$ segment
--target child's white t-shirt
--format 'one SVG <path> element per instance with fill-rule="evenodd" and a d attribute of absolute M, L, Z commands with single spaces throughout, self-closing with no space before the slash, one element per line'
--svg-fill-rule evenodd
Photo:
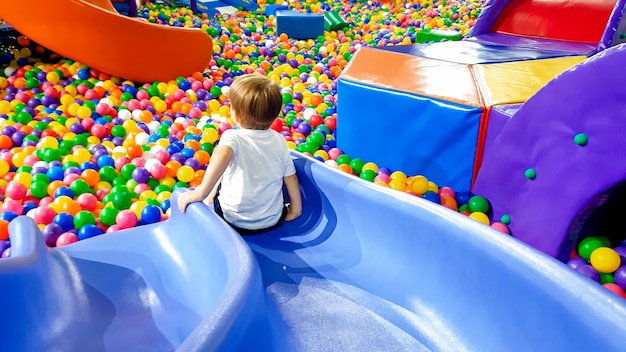
<path fill-rule="evenodd" d="M 267 228 L 276 224 L 281 217 L 284 205 L 282 189 L 283 185 L 283 177 L 295 174 L 295 168 L 283 136 L 272 130 L 231 129 L 223 132 L 219 142 L 219 146 L 229 146 L 233 151 L 232 158 L 224 173 L 218 198 L 226 221 L 240 228 L 252 230 Z"/>

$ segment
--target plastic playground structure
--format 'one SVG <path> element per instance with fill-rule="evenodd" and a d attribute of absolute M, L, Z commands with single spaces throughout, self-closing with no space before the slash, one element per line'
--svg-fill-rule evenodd
<path fill-rule="evenodd" d="M 440 161 L 450 173 L 428 170 L 443 183 L 468 184 L 493 202 L 494 216 L 511 215 L 512 238 L 429 201 L 385 189 L 335 170 L 299 153 L 292 153 L 302 185 L 305 208 L 301 218 L 265 235 L 241 238 L 203 204 L 193 204 L 185 215 L 173 208 L 170 220 L 101 236 L 63 247 L 47 249 L 35 224 L 25 216 L 11 222 L 12 257 L 0 261 L 0 296 L 5 302 L 0 329 L 6 337 L 2 347 L 9 351 L 54 350 L 244 351 L 376 350 L 535 351 L 587 350 L 620 351 L 626 344 L 626 302 L 566 267 L 560 260 L 584 234 L 584 221 L 607 200 L 624 179 L 626 162 L 621 151 L 626 140 L 624 121 L 626 44 L 622 44 L 625 0 L 571 1 L 562 9 L 560 1 L 494 0 L 487 3 L 469 40 L 380 49 L 361 48 L 339 80 L 345 146 L 340 148 L 385 164 L 423 163 L 424 155 L 444 155 Z M 105 0 L 62 0 L 63 16 L 80 16 L 85 21 L 64 21 L 54 38 L 36 24 L 48 21 L 49 1 L 34 0 L 28 19 L 14 0 L 0 8 L 0 17 L 44 46 L 106 72 L 141 81 L 174 77 L 202 69 L 211 58 L 211 39 L 200 31 L 158 26 L 122 16 Z M 407 150 L 402 143 L 438 122 L 441 134 L 458 134 L 457 144 L 441 146 L 435 138 L 424 137 L 423 155 L 407 153 L 376 154 L 377 141 L 372 139 L 371 150 L 355 145 L 347 131 L 357 127 L 349 114 L 361 114 L 356 104 L 365 94 L 386 100 L 398 116 L 426 111 L 394 139 L 399 145 L 386 147 Z M 109 27 L 132 32 L 153 45 L 173 45 L 172 53 L 186 51 L 186 55 L 136 56 L 136 61 L 127 62 L 128 44 L 105 33 Z M 493 79 L 502 73 L 519 83 L 516 93 L 497 95 L 506 84 Z M 380 60 L 395 60 L 394 70 L 380 72 L 373 69 Z M 453 69 L 455 81 L 436 79 L 424 82 L 406 78 L 444 77 Z M 581 147 L 571 138 L 585 132 L 590 142 Z M 61 34 L 84 30 L 91 40 Z M 449 125 L 433 119 L 434 114 L 450 117 Z M 451 47 L 467 54 L 450 59 Z M 100 42 L 108 42 L 107 56 L 101 56 Z M 537 178 L 523 177 L 528 168 L 536 170 Z M 589 25 L 584 31 L 577 25 L 583 16 Z M 461 120 L 465 135 L 453 127 Z M 471 163 L 464 162 L 468 151 L 472 151 Z M 557 6 L 561 16 L 552 16 Z M 554 207 L 554 198 L 564 203 Z"/>

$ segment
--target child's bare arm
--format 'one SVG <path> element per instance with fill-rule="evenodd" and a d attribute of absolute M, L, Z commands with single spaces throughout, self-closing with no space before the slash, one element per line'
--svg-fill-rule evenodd
<path fill-rule="evenodd" d="M 215 185 L 209 194 L 203 201 L 204 203 L 208 205 L 212 205 L 214 202 L 215 197 L 217 193 L 217 189 L 218 189 L 220 184 L 223 177 L 223 174 L 216 183 Z"/>
<path fill-rule="evenodd" d="M 299 183 L 298 179 L 296 174 L 284 177 L 284 181 L 290 201 L 287 214 L 284 221 L 291 221 L 295 219 L 302 214 L 302 200 Z"/>
<path fill-rule="evenodd" d="M 223 146 L 215 149 L 202 181 L 198 187 L 192 191 L 189 191 L 180 195 L 178 199 L 178 206 L 181 212 L 184 212 L 189 203 L 196 202 L 204 200 L 215 187 L 229 164 L 233 154 L 233 150 L 229 147 Z"/>

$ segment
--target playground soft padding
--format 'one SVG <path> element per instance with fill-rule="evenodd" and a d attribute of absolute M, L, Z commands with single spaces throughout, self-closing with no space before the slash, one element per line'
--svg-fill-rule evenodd
<path fill-rule="evenodd" d="M 489 0 L 482 9 L 481 14 L 472 31 L 472 37 L 484 42 L 513 45 L 517 46 L 572 51 L 581 54 L 592 54 L 624 42 L 626 38 L 620 36 L 626 25 L 624 14 L 626 0 L 572 1 L 552 0 L 544 1 L 522 0 Z"/>
<path fill-rule="evenodd" d="M 623 118 L 626 91 L 620 88 L 626 79 L 626 72 L 623 67 L 626 56 L 626 45 L 622 44 L 604 51 L 565 72 L 549 83 L 522 106 L 519 110 L 503 127 L 484 157 L 482 167 L 477 177 L 474 190 L 492 201 L 495 219 L 506 213 L 512 218 L 510 226 L 513 236 L 553 256 L 566 260 L 576 241 L 580 240 L 580 231 L 586 216 L 604 201 L 606 197 L 595 198 L 626 179 L 626 159 L 622 148 L 626 143 L 626 122 Z M 584 132 L 589 141 L 583 145 L 575 144 L 574 136 Z M 525 178 L 525 171 L 530 168 L 536 171 L 536 179 Z"/>
<path fill-rule="evenodd" d="M 491 46 L 486 51 L 484 46 L 466 42 L 451 42 L 409 46 L 403 49 L 385 50 L 363 47 L 355 55 L 338 80 L 338 94 L 342 97 L 338 108 L 338 146 L 345 152 L 393 169 L 413 174 L 420 173 L 441 186 L 450 186 L 457 190 L 469 190 L 482 160 L 490 108 L 494 105 L 523 102 L 557 75 L 584 60 L 584 56 L 549 57 L 541 59 L 540 51 L 521 51 L 525 55 L 515 56 L 509 46 Z M 470 62 L 486 62 L 470 65 L 419 56 L 421 47 L 442 46 L 442 53 L 447 52 L 451 58 L 455 45 Z M 520 61 L 500 62 L 509 60 L 512 56 Z M 363 103 L 378 101 L 377 106 Z"/>
<path fill-rule="evenodd" d="M 419 198 L 389 191 L 331 168 L 312 159 L 293 154 L 305 201 L 303 216 L 269 233 L 244 238 L 250 248 L 204 204 L 192 204 L 185 215 L 175 212 L 165 222 L 104 235 L 56 249 L 45 249 L 35 225 L 26 218 L 19 219 L 10 229 L 15 242 L 13 256 L 0 262 L 0 297 L 5 303 L 1 328 L 4 334 L 3 347 L 9 350 L 49 350 L 54 348 L 119 351 L 218 350 L 300 351 L 333 350 L 453 350 L 457 351 L 518 350 L 619 350 L 626 342 L 626 304 L 622 299 L 576 273 L 558 261 L 511 238 L 452 211 Z"/>

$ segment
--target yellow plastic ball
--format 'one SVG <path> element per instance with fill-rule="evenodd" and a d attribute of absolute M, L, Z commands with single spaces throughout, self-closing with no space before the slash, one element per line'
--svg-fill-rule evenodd
<path fill-rule="evenodd" d="M 621 261 L 619 254 L 614 250 L 610 248 L 606 247 L 601 247 L 596 249 L 591 253 L 590 260 L 591 265 L 598 271 L 602 273 L 613 273 L 620 267 Z"/>
<path fill-rule="evenodd" d="M 474 212 L 470 214 L 469 217 L 470 218 L 486 225 L 489 225 L 490 220 L 489 219 L 487 215 L 481 212 Z"/>

